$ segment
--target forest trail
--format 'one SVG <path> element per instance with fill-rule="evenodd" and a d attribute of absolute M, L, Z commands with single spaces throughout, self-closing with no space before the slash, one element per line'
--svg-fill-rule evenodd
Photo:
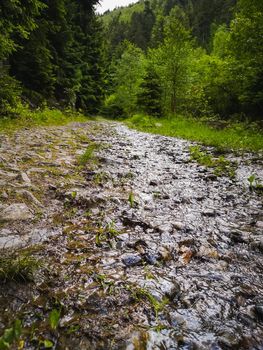
<path fill-rule="evenodd" d="M 262 159 L 251 154 L 239 156 L 227 154 L 226 158 L 237 165 L 235 178 L 215 175 L 213 169 L 202 166 L 190 159 L 189 147 L 194 144 L 185 140 L 143 133 L 128 129 L 125 125 L 111 122 L 89 122 L 17 131 L 14 135 L 0 135 L 0 183 L 1 187 L 0 222 L 0 248 L 31 246 L 30 254 L 43 260 L 44 264 L 33 283 L 10 282 L 0 286 L 0 331 L 10 325 L 11 320 L 22 319 L 24 328 L 25 349 L 37 349 L 42 339 L 49 339 L 56 349 L 263 349 L 263 233 L 262 195 L 249 189 L 247 178 L 253 173 L 263 180 Z M 55 331 L 48 328 L 47 320 L 53 308 L 60 308 L 59 326 Z"/>

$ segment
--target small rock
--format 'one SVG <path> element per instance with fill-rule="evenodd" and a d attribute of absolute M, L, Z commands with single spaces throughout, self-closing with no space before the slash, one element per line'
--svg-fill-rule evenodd
<path fill-rule="evenodd" d="M 25 244 L 25 241 L 20 237 L 16 235 L 10 235 L 12 236 L 4 237 L 0 237 L 0 249 L 18 248 L 19 247 Z"/>
<path fill-rule="evenodd" d="M 256 226 L 258 228 L 262 229 L 263 231 L 263 221 L 257 221 Z"/>
<path fill-rule="evenodd" d="M 169 249 L 165 247 L 160 247 L 159 252 L 160 259 L 159 257 L 159 259 L 164 261 L 168 261 L 172 259 L 172 257 L 171 253 Z"/>
<path fill-rule="evenodd" d="M 158 184 L 159 183 L 155 180 L 151 180 L 149 184 L 151 186 L 157 186 Z"/>
<path fill-rule="evenodd" d="M 152 254 L 148 253 L 147 253 L 142 257 L 144 257 L 144 261 L 149 264 L 152 265 L 158 264 L 157 263 L 158 261 L 156 256 Z"/>
<path fill-rule="evenodd" d="M 4 199 L 8 199 L 8 195 L 6 191 L 4 191 L 1 193 L 1 197 Z"/>
<path fill-rule="evenodd" d="M 208 210 L 204 210 L 202 213 L 203 216 L 212 217 L 218 216 L 217 215 L 217 214 L 215 210 L 213 209 L 206 209 Z"/>
<path fill-rule="evenodd" d="M 23 181 L 27 184 L 31 184 L 31 181 L 27 174 L 25 172 L 21 172 L 21 177 Z"/>
<path fill-rule="evenodd" d="M 180 222 L 175 222 L 174 221 L 173 226 L 176 230 L 183 230 L 184 228 L 184 224 Z"/>
<path fill-rule="evenodd" d="M 0 214 L 0 221 L 11 221 L 26 220 L 31 219 L 33 218 L 33 214 L 30 211 L 26 204 L 22 203 L 14 203 L 5 208 Z"/>
<path fill-rule="evenodd" d="M 10 180 L 15 179 L 18 177 L 18 174 L 5 171 L 0 170 L 0 176 L 4 178 L 6 178 Z"/>
<path fill-rule="evenodd" d="M 250 244 L 251 249 L 255 251 L 259 251 L 263 253 L 263 239 L 259 239 L 254 241 Z"/>
<path fill-rule="evenodd" d="M 26 190 L 22 190 L 17 192 L 26 198 L 26 199 L 34 204 L 39 207 L 43 207 L 42 203 L 30 192 Z"/>
<path fill-rule="evenodd" d="M 231 241 L 235 243 L 244 243 L 246 242 L 242 236 L 241 233 L 234 231 L 236 232 L 232 232 L 229 234 L 230 236 Z"/>
<path fill-rule="evenodd" d="M 258 304 L 260 305 L 255 305 L 254 310 L 253 310 L 255 315 L 259 321 L 263 322 L 263 304 Z"/>
<path fill-rule="evenodd" d="M 140 256 L 136 255 L 130 255 L 125 257 L 124 258 L 123 256 L 122 261 L 126 267 L 129 267 L 138 266 L 142 264 L 142 258 Z"/>

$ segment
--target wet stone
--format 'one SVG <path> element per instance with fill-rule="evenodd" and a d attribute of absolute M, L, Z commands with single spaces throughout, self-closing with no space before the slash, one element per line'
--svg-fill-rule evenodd
<path fill-rule="evenodd" d="M 151 180 L 149 184 L 151 186 L 157 186 L 158 185 L 158 181 L 156 180 Z"/>
<path fill-rule="evenodd" d="M 254 313 L 258 320 L 263 323 L 263 304 L 258 304 L 260 305 L 255 305 L 254 309 Z"/>
<path fill-rule="evenodd" d="M 137 255 L 127 255 L 129 256 L 122 257 L 122 261 L 125 266 L 128 267 L 138 266 L 142 264 L 142 260 L 141 256 Z"/>
<path fill-rule="evenodd" d="M 204 210 L 202 213 L 203 216 L 210 217 L 215 217 L 219 214 L 213 209 L 206 209 L 208 210 Z"/>
<path fill-rule="evenodd" d="M 143 258 L 145 262 L 151 265 L 154 265 L 158 263 L 158 256 L 155 255 L 150 253 L 147 253 L 143 255 Z"/>
<path fill-rule="evenodd" d="M 252 242 L 251 242 L 250 246 L 252 250 L 257 251 L 263 253 L 263 238 L 261 239 L 257 239 Z"/>

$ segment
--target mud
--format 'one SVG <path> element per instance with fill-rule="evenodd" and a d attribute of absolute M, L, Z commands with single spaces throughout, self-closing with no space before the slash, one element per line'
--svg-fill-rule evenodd
<path fill-rule="evenodd" d="M 216 176 L 213 171 L 190 160 L 189 147 L 194 144 L 184 140 L 136 132 L 121 124 L 92 122 L 62 127 L 41 129 L 37 132 L 21 131 L 12 137 L 3 136 L 0 150 L 2 194 L 1 204 L 5 210 L 11 205 L 24 203 L 33 218 L 21 219 L 21 212 L 17 220 L 1 220 L 0 241 L 3 248 L 30 247 L 30 253 L 44 262 L 33 283 L 4 282 L 0 288 L 0 327 L 2 331 L 18 318 L 23 321 L 22 344 L 24 349 L 45 348 L 44 339 L 51 341 L 55 349 L 263 349 L 263 257 L 263 223 L 262 194 L 250 189 L 247 178 L 253 174 L 262 182 L 263 177 L 262 158 L 253 154 L 225 155 L 227 159 L 237 163 L 236 177 Z M 90 158 L 85 166 L 79 166 L 77 159 L 94 142 L 98 145 L 95 158 Z M 52 330 L 49 323 L 50 312 L 54 309 L 60 310 L 59 326 Z M 22 192 L 21 188 L 32 194 L 36 200 Z"/>

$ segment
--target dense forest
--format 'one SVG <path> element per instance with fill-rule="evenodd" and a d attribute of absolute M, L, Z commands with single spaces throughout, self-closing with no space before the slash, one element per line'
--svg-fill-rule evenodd
<path fill-rule="evenodd" d="M 107 29 L 108 45 L 108 55 L 111 59 L 110 68 L 110 80 L 109 89 L 112 93 L 106 97 L 106 112 L 110 111 L 116 115 L 122 112 L 124 115 L 136 112 L 154 113 L 160 115 L 172 113 L 190 114 L 196 116 L 216 116 L 222 118 L 228 118 L 234 115 L 241 115 L 253 118 L 260 119 L 262 115 L 262 78 L 263 44 L 262 40 L 263 26 L 262 14 L 263 6 L 261 1 L 232 0 L 228 1 L 216 0 L 184 1 L 147 1 L 139 3 L 144 6 L 138 8 L 138 4 L 106 14 L 104 21 Z"/>
<path fill-rule="evenodd" d="M 46 103 L 53 106 L 58 104 L 62 107 L 72 107 L 90 112 L 98 110 L 102 97 L 103 76 L 102 51 L 102 29 L 94 11 L 97 0 L 91 1 L 58 0 L 54 1 L 44 0 L 24 0 L 20 1 L 2 0 L 0 7 L 0 97 L 0 114 L 10 113 L 10 108 L 17 104 L 20 98 L 28 103 L 33 107 Z"/>
<path fill-rule="evenodd" d="M 99 1 L 49 0 L 27 0 L 19 1 L 3 0 L 0 6 L 0 111 L 2 116 L 12 114 L 13 108 L 21 101 L 34 108 L 45 104 L 61 108 L 70 108 L 94 114 L 100 114 L 110 117 L 125 117 L 140 113 L 157 116 L 165 116 L 176 113 L 198 117 L 215 117 L 228 119 L 232 116 L 253 119 L 261 119 L 263 102 L 263 15 L 263 3 L 259 0 L 195 0 L 161 0 L 141 1 L 126 8 L 119 8 L 102 16 L 96 15 L 95 7 Z"/>

